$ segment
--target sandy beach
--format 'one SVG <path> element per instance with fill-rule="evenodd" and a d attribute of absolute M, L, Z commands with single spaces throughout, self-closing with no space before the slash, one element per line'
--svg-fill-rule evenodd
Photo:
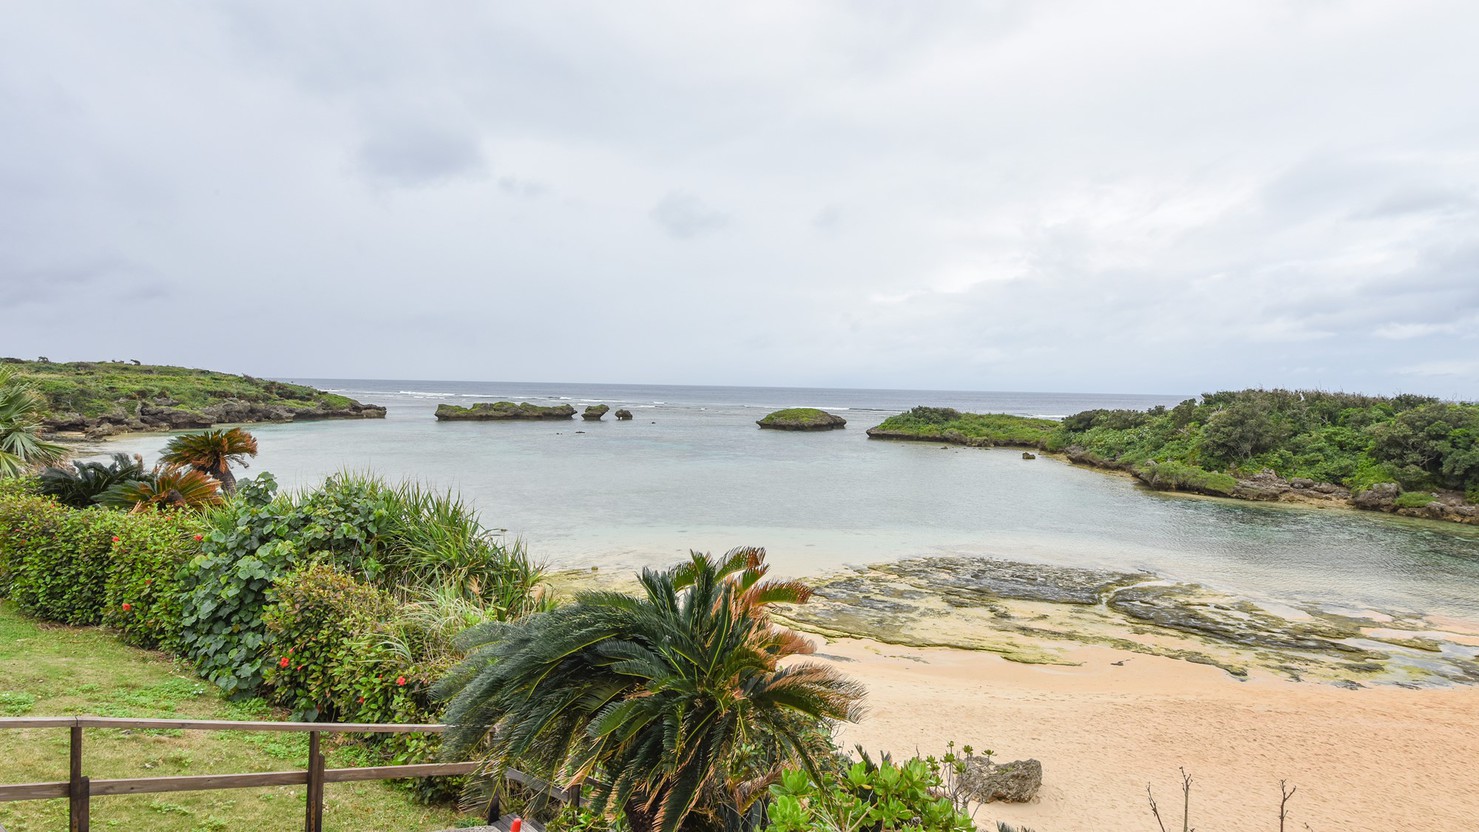
<path fill-rule="evenodd" d="M 904 647 L 854 639 L 819 640 L 819 655 L 867 685 L 869 714 L 841 732 L 841 742 L 897 754 L 940 753 L 949 740 L 994 750 L 998 761 L 1034 757 L 1044 764 L 1044 784 L 1037 803 L 1022 805 L 987 804 L 975 817 L 979 828 L 992 830 L 997 819 L 1043 832 L 1157 829 L 1146 802 L 1146 783 L 1153 784 L 1169 828 L 1180 828 L 1179 766 L 1193 775 L 1192 824 L 1203 832 L 1278 828 L 1279 779 L 1299 789 L 1290 804 L 1289 830 L 1476 830 L 1479 822 L 1479 688 L 1462 686 L 1416 690 L 1387 686 L 1350 690 L 1321 682 L 1296 682 L 1259 674 L 1240 682 L 1217 668 L 1097 646 L 1073 648 L 1076 667 L 1019 664 L 982 651 Z"/>

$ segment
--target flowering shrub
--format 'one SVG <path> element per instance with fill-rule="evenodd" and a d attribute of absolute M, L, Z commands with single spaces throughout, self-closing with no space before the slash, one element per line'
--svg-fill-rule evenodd
<path fill-rule="evenodd" d="M 125 516 L 125 520 L 118 529 L 105 582 L 102 623 L 117 629 L 125 642 L 139 646 L 177 652 L 181 625 L 181 570 L 199 550 L 203 522 L 193 512 L 165 513 L 152 512 Z"/>
<path fill-rule="evenodd" d="M 346 646 L 356 633 L 374 628 L 377 623 L 394 615 L 395 603 L 390 596 L 333 565 L 316 562 L 282 577 L 275 587 L 276 601 L 265 609 L 263 621 L 267 633 L 266 654 L 277 659 L 267 664 L 263 672 L 265 686 L 271 699 L 293 710 L 296 719 L 343 719 L 342 712 L 356 709 L 334 699 L 335 689 L 343 691 L 349 681 L 364 674 L 377 675 L 377 663 L 364 661 Z M 394 686 L 381 680 L 380 686 Z"/>

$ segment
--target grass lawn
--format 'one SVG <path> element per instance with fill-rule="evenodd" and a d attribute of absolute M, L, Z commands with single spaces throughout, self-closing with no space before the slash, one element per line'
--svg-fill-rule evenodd
<path fill-rule="evenodd" d="M 104 630 L 39 624 L 21 616 L 8 603 L 0 606 L 0 716 L 95 716 L 257 720 L 286 718 L 260 701 L 229 702 L 180 663 L 162 654 L 126 647 Z M 306 768 L 308 734 L 88 729 L 84 735 L 84 773 L 93 778 L 166 776 L 277 771 Z M 92 800 L 92 822 L 95 829 L 207 832 L 244 829 L 287 830 L 303 827 L 304 787 L 286 787 L 102 797 Z M 387 782 L 326 784 L 325 829 L 359 832 L 421 832 L 456 826 L 459 816 L 449 808 L 421 806 Z M 67 780 L 68 730 L 60 729 L 0 730 L 0 784 Z M 0 826 L 8 832 L 51 832 L 68 828 L 66 799 L 0 803 Z M 325 734 L 329 768 L 358 765 L 353 747 L 336 748 Z"/>

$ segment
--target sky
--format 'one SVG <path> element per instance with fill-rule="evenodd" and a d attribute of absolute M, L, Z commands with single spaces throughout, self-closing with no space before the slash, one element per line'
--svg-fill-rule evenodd
<path fill-rule="evenodd" d="M 1290 387 L 1479 398 L 1479 4 L 1465 0 L 1146 2 L 538 2 L 83 2 L 15 0 L 0 15 L 0 355 L 68 360 L 134 359 L 278 377 L 442 379 L 1166 393 L 1249 387 Z"/>

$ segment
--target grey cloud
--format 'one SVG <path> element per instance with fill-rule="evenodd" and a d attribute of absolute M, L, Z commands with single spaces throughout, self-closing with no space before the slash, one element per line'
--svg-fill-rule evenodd
<path fill-rule="evenodd" d="M 357 160 L 364 174 L 375 183 L 404 187 L 418 187 L 442 184 L 453 180 L 484 175 L 487 165 L 476 137 L 454 132 L 434 130 L 422 125 L 398 124 L 380 130 L 365 139 L 358 149 Z"/>
<path fill-rule="evenodd" d="M 664 197 L 652 210 L 650 216 L 664 228 L 669 235 L 677 239 L 688 240 L 703 234 L 717 231 L 727 226 L 730 221 L 729 216 L 711 207 L 694 195 L 680 192 L 673 192 Z"/>

